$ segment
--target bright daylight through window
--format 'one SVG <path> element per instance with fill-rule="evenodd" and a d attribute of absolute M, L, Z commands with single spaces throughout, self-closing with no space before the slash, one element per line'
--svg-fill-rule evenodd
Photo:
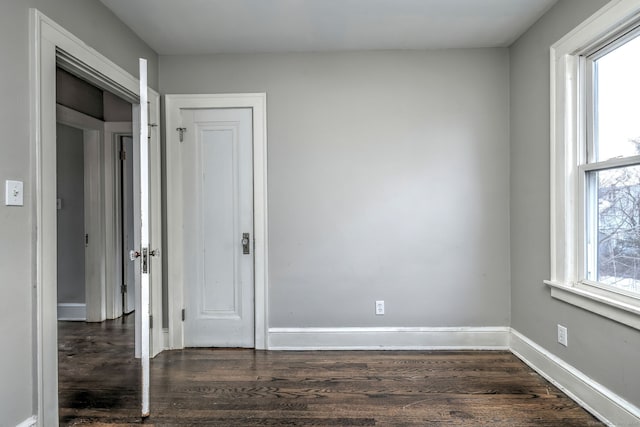
<path fill-rule="evenodd" d="M 620 45 L 613 44 L 614 48 L 603 49 L 585 62 L 585 75 L 593 77 L 584 79 L 590 93 L 591 105 L 587 105 L 587 139 L 585 156 L 587 163 L 583 168 L 585 174 L 585 208 L 587 268 L 586 279 L 603 285 L 635 294 L 640 294 L 640 47 L 640 37 L 636 36 Z"/>

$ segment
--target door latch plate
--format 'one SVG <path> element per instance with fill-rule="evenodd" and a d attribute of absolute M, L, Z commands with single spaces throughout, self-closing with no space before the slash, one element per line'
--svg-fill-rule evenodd
<path fill-rule="evenodd" d="M 243 255 L 244 254 L 250 254 L 250 233 L 243 233 L 242 238 Z"/>

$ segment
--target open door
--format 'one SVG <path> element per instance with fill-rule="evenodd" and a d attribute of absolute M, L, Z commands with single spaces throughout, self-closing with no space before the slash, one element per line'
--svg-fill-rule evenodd
<path fill-rule="evenodd" d="M 142 417 L 149 417 L 149 391 L 150 369 L 149 355 L 150 335 L 150 292 L 149 257 L 153 256 L 149 248 L 149 226 L 150 222 L 149 207 L 149 133 L 147 79 L 147 63 L 146 59 L 140 59 L 140 74 L 139 78 L 140 84 L 140 191 L 141 207 L 140 211 L 141 219 L 141 250 L 142 258 L 140 300 L 141 304 L 140 310 L 141 316 L 140 326 L 141 330 L 142 400 Z"/>
<path fill-rule="evenodd" d="M 134 212 L 139 212 L 134 219 L 134 235 L 135 245 L 130 255 L 135 264 L 139 287 L 136 292 L 136 356 L 141 358 L 142 417 L 149 417 L 149 395 L 150 359 L 164 349 L 162 329 L 162 270 L 160 252 L 162 238 L 161 217 L 161 170 L 159 122 L 159 94 L 147 87 L 147 61 L 140 58 L 139 95 L 139 104 L 134 104 L 134 153 Z"/>
<path fill-rule="evenodd" d="M 140 59 L 139 94 L 139 104 L 134 105 L 134 211 L 140 213 L 139 217 L 134 218 L 134 231 L 136 247 L 130 254 L 131 259 L 136 261 L 136 273 L 140 275 L 140 286 L 136 293 L 136 341 L 140 344 L 136 346 L 136 351 L 141 359 L 141 417 L 149 417 L 150 326 L 150 257 L 156 254 L 149 247 L 149 231 L 150 227 L 149 202 L 149 135 L 147 77 L 147 63 L 146 59 Z"/>

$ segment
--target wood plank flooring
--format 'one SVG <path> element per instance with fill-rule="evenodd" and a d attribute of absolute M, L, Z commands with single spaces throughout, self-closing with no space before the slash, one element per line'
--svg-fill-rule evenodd
<path fill-rule="evenodd" d="M 143 424 L 162 426 L 508 426 L 598 426 L 602 424 L 510 353 L 502 351 L 331 351 L 277 352 L 231 349 L 188 349 L 162 352 L 151 363 L 151 415 Z M 95 324 L 59 322 L 59 367 L 60 425 L 128 425 L 142 422 L 139 416 L 139 364 L 133 357 L 133 315 L 118 320 Z"/>

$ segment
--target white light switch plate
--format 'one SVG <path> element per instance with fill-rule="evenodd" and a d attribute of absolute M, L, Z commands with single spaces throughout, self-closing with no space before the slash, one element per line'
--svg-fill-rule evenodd
<path fill-rule="evenodd" d="M 5 206 L 24 206 L 23 197 L 23 181 L 17 181 L 7 180 L 5 184 Z"/>

